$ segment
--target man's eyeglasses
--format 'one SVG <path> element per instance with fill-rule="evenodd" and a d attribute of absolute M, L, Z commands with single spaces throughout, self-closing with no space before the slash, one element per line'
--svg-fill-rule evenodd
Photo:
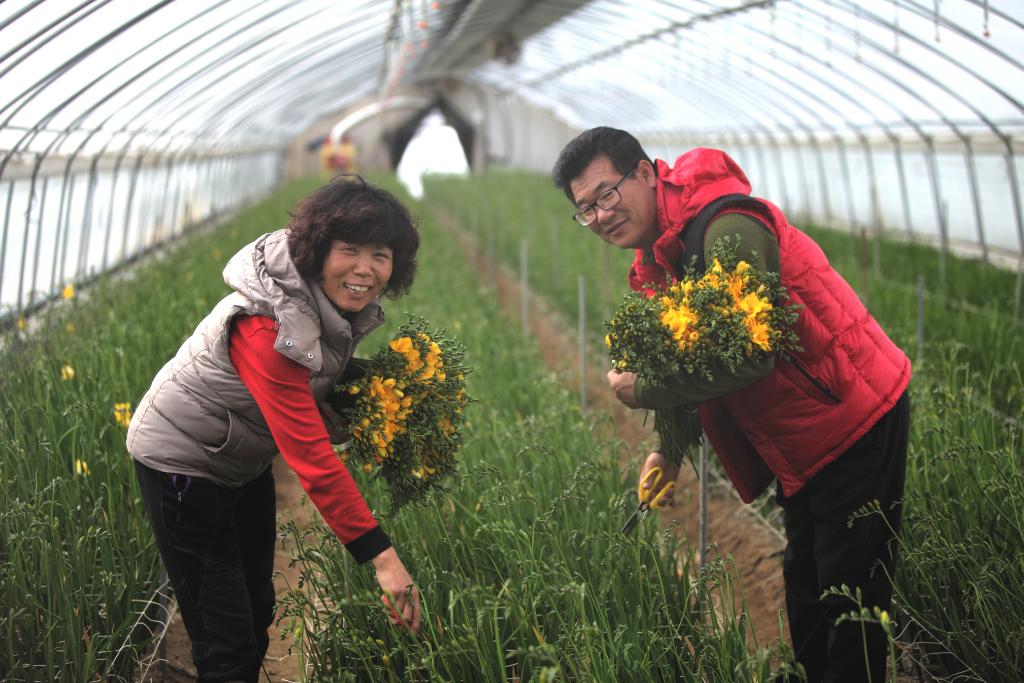
<path fill-rule="evenodd" d="M 597 216 L 597 207 L 608 211 L 618 204 L 621 199 L 619 187 L 628 177 L 634 173 L 639 163 L 638 160 L 631 170 L 624 174 L 616 184 L 604 192 L 592 203 L 579 209 L 573 218 L 576 222 L 583 226 L 588 226 L 596 220 Z"/>

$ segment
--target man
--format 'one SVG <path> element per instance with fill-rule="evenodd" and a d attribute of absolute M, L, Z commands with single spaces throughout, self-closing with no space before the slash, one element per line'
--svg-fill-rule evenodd
<path fill-rule="evenodd" d="M 779 274 L 792 302 L 802 305 L 795 327 L 803 351 L 753 359 L 733 372 L 720 367 L 713 381 L 684 373 L 653 384 L 640 382 L 633 373 L 612 370 L 607 376 L 615 396 L 630 408 L 665 409 L 697 404 L 702 427 L 743 501 L 750 502 L 776 478 L 778 503 L 783 507 L 788 542 L 784 560 L 787 610 L 796 659 L 806 668 L 809 681 L 884 681 L 886 646 L 884 634 L 876 625 L 868 625 L 867 660 L 860 624 L 835 624 L 840 615 L 855 608 L 849 600 L 822 592 L 845 584 L 862 592 L 862 605 L 890 610 L 896 534 L 899 526 L 909 422 L 910 360 L 886 335 L 812 239 L 788 223 L 781 211 L 769 202 L 749 197 L 751 187 L 741 169 L 722 151 L 698 148 L 680 156 L 674 166 L 650 159 L 635 138 L 625 131 L 604 127 L 587 130 L 565 146 L 552 172 L 555 183 L 578 209 L 574 219 L 612 245 L 637 252 L 628 277 L 631 288 L 653 294 L 671 278 L 678 278 L 693 255 L 709 260 L 713 245 L 725 235 L 738 240 L 737 257 Z M 641 478 L 655 465 L 664 468 L 670 476 L 679 472 L 660 452 L 653 452 L 642 465 Z M 883 514 L 852 517 L 861 507 L 878 500 Z"/>

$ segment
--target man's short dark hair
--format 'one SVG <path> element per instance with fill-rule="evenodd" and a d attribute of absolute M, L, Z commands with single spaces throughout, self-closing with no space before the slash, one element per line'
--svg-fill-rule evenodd
<path fill-rule="evenodd" d="M 392 193 L 366 182 L 362 177 L 354 174 L 341 174 L 300 201 L 293 210 L 288 225 L 289 252 L 300 274 L 305 277 L 319 277 L 334 239 L 360 245 L 386 245 L 392 249 L 392 275 L 384 291 L 385 295 L 395 298 L 408 291 L 412 284 L 416 268 L 416 255 L 420 239 L 415 223 L 408 210 Z"/>
<path fill-rule="evenodd" d="M 635 137 L 626 131 L 608 127 L 596 127 L 585 131 L 569 142 L 562 150 L 552 170 L 553 183 L 564 192 L 570 201 L 577 204 L 569 184 L 579 176 L 594 159 L 600 156 L 607 156 L 620 175 L 629 172 L 639 161 L 644 160 L 653 163 Z"/>

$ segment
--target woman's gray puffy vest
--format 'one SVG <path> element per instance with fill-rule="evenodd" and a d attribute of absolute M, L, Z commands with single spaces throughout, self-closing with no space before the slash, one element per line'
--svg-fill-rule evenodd
<path fill-rule="evenodd" d="M 237 253 L 224 268 L 224 280 L 234 291 L 219 302 L 157 375 L 136 410 L 128 430 L 126 442 L 131 457 L 156 470 L 203 477 L 234 488 L 254 479 L 269 465 L 278 450 L 257 404 L 238 376 L 229 356 L 228 339 L 233 318 L 240 315 L 261 315 L 273 318 L 277 324 L 276 350 L 310 370 L 310 386 L 318 405 L 335 385 L 361 339 L 383 322 L 383 312 L 376 300 L 353 317 L 351 325 L 331 303 L 316 281 L 300 277 L 289 255 L 285 229 L 266 234 Z"/>

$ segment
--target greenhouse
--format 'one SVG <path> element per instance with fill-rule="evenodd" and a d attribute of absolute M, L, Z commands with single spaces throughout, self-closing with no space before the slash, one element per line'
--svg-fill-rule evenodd
<path fill-rule="evenodd" d="M 694 681 L 835 680 L 1024 681 L 1024 160 L 1024 4 L 1003 0 L 10 0 L 0 3 L 0 657 L 2 681 Z"/>

